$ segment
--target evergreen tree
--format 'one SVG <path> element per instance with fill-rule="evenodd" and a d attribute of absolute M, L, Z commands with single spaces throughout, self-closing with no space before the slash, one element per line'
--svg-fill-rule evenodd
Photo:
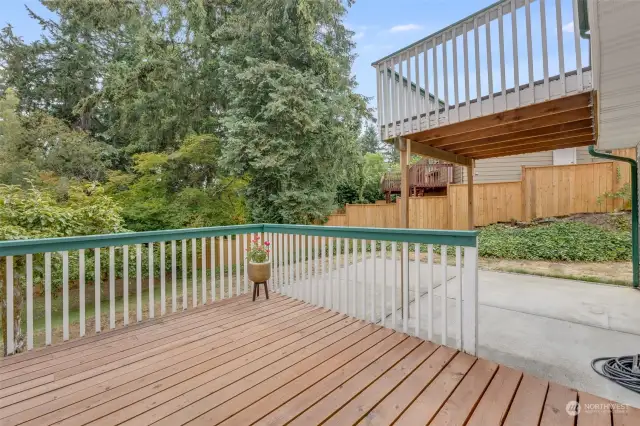
<path fill-rule="evenodd" d="M 366 113 L 365 99 L 353 93 L 355 83 L 350 75 L 353 53 L 352 33 L 345 28 L 342 22 L 347 7 L 339 1 L 314 2 L 295 0 L 242 0 L 237 14 L 229 18 L 217 35 L 228 42 L 221 52 L 222 84 L 228 107 L 223 120 L 226 139 L 223 150 L 223 159 L 227 167 L 237 175 L 246 175 L 248 179 L 246 199 L 254 221 L 278 223 L 309 223 L 323 218 L 332 211 L 338 183 L 345 170 L 354 162 L 358 153 L 357 138 L 361 120 Z"/>
<path fill-rule="evenodd" d="M 381 149 L 379 136 L 376 128 L 373 124 L 368 123 L 365 128 L 364 133 L 360 136 L 359 140 L 359 144 L 361 148 L 364 153 L 375 153 L 380 151 Z"/>

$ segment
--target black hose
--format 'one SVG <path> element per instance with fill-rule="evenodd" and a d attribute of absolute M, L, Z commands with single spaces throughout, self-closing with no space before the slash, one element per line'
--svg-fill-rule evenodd
<path fill-rule="evenodd" d="M 640 393 L 640 374 L 639 355 L 632 356 L 612 357 L 603 357 L 594 359 L 591 364 L 593 370 L 601 376 L 606 378 L 620 385 L 637 393 Z"/>

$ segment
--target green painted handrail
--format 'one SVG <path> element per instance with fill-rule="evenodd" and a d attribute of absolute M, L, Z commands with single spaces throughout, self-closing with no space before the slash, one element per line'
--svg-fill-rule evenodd
<path fill-rule="evenodd" d="M 254 233 L 262 232 L 263 224 L 253 224 L 251 225 L 240 225 L 216 227 L 194 228 L 170 230 L 123 233 L 82 236 L 38 239 L 12 240 L 0 241 L 0 256 L 12 256 L 47 252 L 66 251 L 114 246 L 130 245 L 175 240 L 220 236 L 235 234 Z"/>
<path fill-rule="evenodd" d="M 141 232 L 40 239 L 10 240 L 0 241 L 0 256 L 14 256 L 49 252 L 66 251 L 138 244 L 166 241 L 265 232 L 360 239 L 391 241 L 473 247 L 476 247 L 477 231 L 456 231 L 390 228 L 341 227 L 306 225 L 252 224 L 242 225 Z"/>
<path fill-rule="evenodd" d="M 396 241 L 416 243 L 437 244 L 456 246 L 476 247 L 477 231 L 459 231 L 437 230 L 422 229 L 388 228 L 350 227 L 321 226 L 309 225 L 296 225 L 264 224 L 264 232 L 285 233 L 316 236 L 320 236 L 387 241 Z"/>

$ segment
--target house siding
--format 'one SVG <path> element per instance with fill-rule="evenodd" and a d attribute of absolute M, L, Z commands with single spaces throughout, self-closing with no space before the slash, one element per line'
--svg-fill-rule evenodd
<path fill-rule="evenodd" d="M 552 165 L 553 160 L 551 151 L 535 153 L 525 154 L 481 160 L 475 161 L 475 169 L 474 182 L 479 183 L 488 182 L 511 181 L 521 180 L 522 166 L 541 166 Z M 466 167 L 457 167 L 454 173 L 454 181 L 457 183 L 467 183 Z"/>

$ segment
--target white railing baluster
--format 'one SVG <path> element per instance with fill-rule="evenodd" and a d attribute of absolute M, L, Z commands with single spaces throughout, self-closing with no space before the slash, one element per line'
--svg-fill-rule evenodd
<path fill-rule="evenodd" d="M 477 285 L 478 281 L 477 258 L 477 247 L 464 247 L 464 254 L 463 293 L 462 297 L 463 305 L 463 351 L 473 355 L 477 354 L 478 316 L 478 312 Z"/>
<path fill-rule="evenodd" d="M 559 93 L 564 94 L 567 92 L 566 87 L 565 77 L 564 54 L 562 21 L 561 0 L 555 0 L 556 14 L 556 24 L 557 40 L 559 80 L 561 89 Z"/>
<path fill-rule="evenodd" d="M 458 74 L 458 64 L 457 41 L 457 27 L 452 30 L 452 42 L 453 64 L 453 74 L 454 94 L 455 112 L 456 110 L 457 121 L 462 121 L 459 113 L 459 96 L 458 89 L 459 91 Z"/>
<path fill-rule="evenodd" d="M 85 249 L 78 249 L 79 263 L 79 305 L 80 311 L 79 326 L 80 328 L 79 333 L 80 337 L 84 337 L 86 330 L 86 323 L 85 319 L 86 311 L 85 289 L 86 285 L 85 270 Z M 126 311 L 126 304 L 125 306 L 125 313 Z M 126 295 L 125 298 L 126 301 Z"/>
<path fill-rule="evenodd" d="M 525 16 L 526 26 L 527 48 L 529 83 L 529 87 L 532 92 L 532 102 L 535 102 L 534 84 L 533 63 L 532 41 L 531 28 L 531 19 L 530 4 L 530 0 L 525 0 Z"/>
<path fill-rule="evenodd" d="M 289 265 L 289 249 L 290 251 L 289 242 L 289 234 L 284 234 L 283 237 L 284 241 L 283 242 L 283 272 L 284 276 L 283 283 L 284 283 L 283 294 L 290 295 L 290 285 L 291 281 Z"/>
<path fill-rule="evenodd" d="M 198 282 L 197 255 L 197 242 L 195 238 L 191 238 L 191 259 L 192 263 L 191 267 L 192 277 L 192 307 L 196 307 L 198 302 L 197 287 Z"/>
<path fill-rule="evenodd" d="M 427 41 L 424 45 L 424 54 L 423 58 L 424 66 L 424 73 L 425 95 L 425 103 L 426 125 L 426 129 L 430 128 L 431 97 L 430 93 L 429 82 L 429 56 L 428 52 L 429 48 L 429 42 Z"/>
<path fill-rule="evenodd" d="M 277 257 L 278 263 L 277 267 L 278 277 L 278 292 L 283 293 L 285 284 L 284 279 L 284 259 L 283 234 L 279 233 L 277 234 L 278 244 L 277 242 L 278 253 L 278 259 Z"/>
<path fill-rule="evenodd" d="M 7 340 L 5 344 L 7 353 L 9 355 L 13 354 L 15 349 L 14 346 L 14 291 L 13 256 L 6 256 L 5 260 L 6 264 L 6 319 L 6 334 Z"/>
<path fill-rule="evenodd" d="M 434 81 L 435 113 L 435 127 L 440 126 L 440 119 L 439 121 L 440 113 L 439 85 L 438 76 L 438 61 L 437 48 L 438 50 L 437 38 L 434 38 L 433 45 L 433 60 L 434 72 L 433 77 Z"/>
<path fill-rule="evenodd" d="M 319 263 L 320 259 L 320 241 L 319 236 L 315 236 L 314 239 L 314 290 L 314 303 L 317 305 L 322 305 L 322 301 L 321 299 L 322 295 L 320 269 Z"/>
<path fill-rule="evenodd" d="M 95 329 L 96 333 L 99 333 L 101 329 L 101 285 L 100 262 L 100 249 L 97 247 L 94 251 L 94 275 L 95 305 L 94 309 L 95 317 Z"/>
<path fill-rule="evenodd" d="M 321 287 L 320 289 L 321 293 L 320 302 L 321 306 L 326 307 L 327 305 L 327 287 L 326 264 L 326 237 L 322 236 L 321 239 L 321 253 L 320 258 L 321 266 L 320 270 L 321 282 Z"/>
<path fill-rule="evenodd" d="M 399 108 L 400 98 L 399 87 L 399 83 L 400 82 L 396 83 L 396 78 L 397 74 L 395 70 L 396 70 L 396 66 L 399 62 L 399 58 L 397 56 L 392 59 L 392 64 L 393 62 L 391 79 L 392 79 L 393 98 L 392 119 L 392 128 L 393 132 L 391 136 L 396 136 L 396 123 L 402 117 L 399 117 Z"/>
<path fill-rule="evenodd" d="M 545 0 L 539 0 L 540 6 L 541 33 L 542 49 L 543 71 L 544 97 L 545 101 L 550 99 L 549 69 L 548 64 L 547 30 L 546 13 Z"/>
<path fill-rule="evenodd" d="M 142 319 L 142 256 L 142 249 L 141 244 L 136 244 L 136 319 L 139 323 Z"/>
<path fill-rule="evenodd" d="M 110 245 L 109 250 L 109 302 L 110 322 L 109 320 L 110 329 L 115 329 L 115 247 Z"/>
<path fill-rule="evenodd" d="M 352 249 L 353 271 L 353 280 L 352 287 L 351 308 L 352 316 L 357 317 L 357 309 L 356 302 L 357 298 L 358 268 L 357 254 L 358 250 L 358 246 L 357 239 L 352 239 Z"/>
<path fill-rule="evenodd" d="M 62 273 L 63 293 L 63 341 L 67 341 L 69 338 L 69 260 L 68 251 L 62 251 L 62 263 L 63 269 Z"/>
<path fill-rule="evenodd" d="M 236 296 L 239 296 L 241 293 L 241 289 L 240 270 L 241 266 L 240 251 L 240 235 L 236 234 L 235 242 L 236 266 L 235 272 L 236 284 Z"/>
<path fill-rule="evenodd" d="M 294 296 L 294 292 L 295 274 L 295 256 L 294 235 L 290 233 L 288 237 L 289 241 L 288 263 L 289 273 L 289 280 L 288 284 L 289 286 L 289 290 L 288 295 L 292 297 Z"/>
<path fill-rule="evenodd" d="M 508 109 L 507 108 L 506 79 L 505 60 L 504 38 L 503 17 L 503 6 L 501 5 L 498 9 L 498 20 L 499 38 L 500 60 L 501 86 L 501 90 L 502 100 L 504 103 L 504 110 Z"/>
<path fill-rule="evenodd" d="M 148 315 L 150 319 L 155 318 L 155 305 L 154 282 L 154 264 L 153 243 L 148 243 L 148 287 L 149 291 L 148 298 Z"/>
<path fill-rule="evenodd" d="M 376 246 L 377 240 L 370 240 L 371 248 L 372 270 L 372 280 L 368 282 L 369 294 L 371 314 L 370 315 L 370 320 L 373 324 L 376 320 L 375 309 L 375 303 L 376 277 L 377 273 L 376 268 Z"/>
<path fill-rule="evenodd" d="M 414 297 L 415 309 L 414 307 L 415 319 L 414 330 L 415 336 L 420 337 L 420 312 L 421 314 L 420 305 L 421 298 L 420 291 L 420 244 L 415 243 L 414 246 L 414 263 L 415 267 L 414 284 Z"/>
<path fill-rule="evenodd" d="M 392 104 L 391 97 L 391 77 L 389 74 L 389 68 L 391 67 L 391 63 L 387 60 L 384 64 L 384 85 L 382 89 L 384 93 L 384 121 L 381 123 L 384 124 L 384 134 L 380 136 L 384 139 L 389 135 L 389 124 L 392 120 L 391 115 Z"/>
<path fill-rule="evenodd" d="M 361 310 L 362 314 L 360 318 L 366 321 L 366 282 L 367 278 L 366 249 L 366 242 L 363 238 L 361 241 L 362 264 L 363 266 L 363 274 L 362 281 L 360 286 L 361 290 Z"/>
<path fill-rule="evenodd" d="M 232 240 L 232 236 L 228 234 L 227 239 L 227 266 L 228 292 L 228 296 L 231 297 L 233 296 L 233 263 Z"/>
<path fill-rule="evenodd" d="M 311 236 L 306 236 L 308 237 L 304 238 L 305 242 L 303 246 L 303 252 L 302 254 L 306 269 L 304 284 L 305 282 L 304 296 L 303 300 L 307 302 L 311 302 L 311 270 L 310 266 L 311 250 Z"/>
<path fill-rule="evenodd" d="M 205 306 L 207 299 L 207 277 L 206 254 L 206 238 L 201 238 L 201 304 Z"/>
<path fill-rule="evenodd" d="M 210 252 L 211 274 L 211 300 L 212 302 L 216 301 L 216 248 L 215 250 L 216 245 L 216 241 L 215 237 L 211 237 L 210 241 L 210 245 L 211 249 Z"/>
<path fill-rule="evenodd" d="M 402 242 L 402 266 L 401 264 L 402 271 L 402 308 L 403 332 L 408 333 L 409 303 L 409 248 L 407 242 Z"/>
<path fill-rule="evenodd" d="M 220 286 L 219 284 L 220 290 L 220 298 L 222 301 L 225 297 L 225 283 L 224 276 L 225 278 L 224 269 L 225 269 L 224 265 L 224 236 L 220 236 L 218 240 L 219 244 L 218 243 L 218 247 L 220 254 L 220 269 L 219 276 Z"/>
<path fill-rule="evenodd" d="M 328 266 L 329 274 L 328 272 L 329 287 L 328 285 L 329 294 L 328 298 L 329 300 L 328 309 L 335 309 L 334 297 L 335 289 L 335 285 L 333 269 L 334 263 L 334 238 L 329 236 L 329 262 Z"/>
<path fill-rule="evenodd" d="M 296 277 L 294 293 L 297 299 L 302 299 L 301 290 L 302 290 L 301 285 L 302 281 L 301 252 L 301 235 L 296 233 Z"/>
<path fill-rule="evenodd" d="M 476 87 L 476 92 L 479 115 L 482 115 L 482 99 L 481 78 L 480 69 L 481 65 L 480 62 L 479 37 L 478 22 L 478 18 L 476 15 L 474 18 L 474 39 L 475 61 Z"/>
<path fill-rule="evenodd" d="M 387 268 L 386 245 L 386 241 L 381 241 L 381 253 L 382 269 L 381 292 L 381 312 L 380 321 L 382 326 L 386 326 L 386 294 L 387 272 Z"/>
<path fill-rule="evenodd" d="M 160 304 L 161 316 L 164 316 L 166 312 L 166 287 L 165 289 L 166 281 L 166 271 L 165 264 L 166 248 L 165 243 L 163 240 L 160 244 L 160 294 L 161 302 Z"/>
<path fill-rule="evenodd" d="M 447 43 L 447 36 L 446 32 L 442 34 L 443 42 L 442 46 L 443 58 L 443 73 L 444 95 L 444 101 L 445 107 L 444 116 L 447 124 L 450 123 L 449 95 L 448 74 L 448 66 Z"/>
<path fill-rule="evenodd" d="M 433 340 L 434 306 L 434 300 L 433 296 L 434 286 L 434 268 L 433 245 L 428 243 L 427 270 L 427 287 L 428 295 L 427 299 L 428 307 L 428 317 L 427 326 L 428 336 L 428 340 Z"/>
<path fill-rule="evenodd" d="M 421 123 L 421 98 L 420 83 L 419 60 L 419 55 L 420 51 L 418 46 L 416 46 L 415 51 L 415 64 L 416 86 L 416 90 L 414 99 L 415 101 L 415 112 L 417 117 L 416 130 L 418 131 L 422 130 Z M 427 96 L 425 91 L 425 95 Z"/>
<path fill-rule="evenodd" d="M 187 288 L 188 284 L 188 276 L 187 253 L 187 243 L 186 239 L 182 239 L 181 244 L 182 251 L 181 256 L 181 261 L 182 283 L 182 309 L 185 310 L 188 308 L 188 292 Z"/>
<path fill-rule="evenodd" d="M 465 92 L 465 104 L 467 108 L 467 119 L 471 119 L 470 93 L 470 78 L 469 63 L 468 40 L 468 33 L 467 24 L 466 21 L 463 25 L 463 44 L 464 66 Z"/>
<path fill-rule="evenodd" d="M 247 233 L 243 234 L 243 254 L 244 252 L 243 259 L 243 274 L 244 294 L 248 293 L 248 258 L 247 254 L 248 242 L 248 238 Z M 261 239 L 261 243 L 265 243 L 263 239 Z"/>
<path fill-rule="evenodd" d="M 33 349 L 33 254 L 26 254 L 26 273 L 27 295 L 27 349 L 29 350 Z"/>
<path fill-rule="evenodd" d="M 172 311 L 174 314 L 177 310 L 177 252 L 176 241 L 172 239 L 171 244 L 171 267 L 172 273 L 171 271 L 172 279 Z"/>
<path fill-rule="evenodd" d="M 398 87 L 399 99 L 398 97 L 399 106 L 398 104 L 399 114 L 400 128 L 399 133 L 400 135 L 404 134 L 404 118 L 406 117 L 405 106 L 406 101 L 405 100 L 404 80 L 403 65 L 404 59 L 401 53 L 399 56 L 399 79 L 397 87 Z"/>
<path fill-rule="evenodd" d="M 510 9 L 511 16 L 512 36 L 513 60 L 514 75 L 515 101 L 515 108 L 520 106 L 519 74 L 518 55 L 517 26 L 516 0 L 511 0 Z"/>
<path fill-rule="evenodd" d="M 572 0 L 573 18 L 573 27 L 575 47 L 576 67 L 576 73 L 577 89 L 580 93 L 583 89 L 583 81 L 582 62 L 581 57 L 580 34 L 580 28 L 579 21 L 577 0 Z"/>
<path fill-rule="evenodd" d="M 338 237 L 336 240 L 336 276 L 337 288 L 335 291 L 335 295 L 337 299 L 337 302 L 335 310 L 339 311 L 344 312 L 344 307 L 343 302 L 344 298 L 343 295 L 342 274 L 342 269 L 340 261 L 341 257 L 342 243 L 342 238 Z"/>
<path fill-rule="evenodd" d="M 456 347 L 458 350 L 462 350 L 462 336 L 463 330 L 462 317 L 463 313 L 462 308 L 462 277 L 461 254 L 461 247 L 456 245 L 456 279 L 457 283 L 456 296 L 456 322 L 457 328 L 456 343 Z"/>
<path fill-rule="evenodd" d="M 412 93 L 411 60 L 411 56 L 410 52 L 407 52 L 407 85 L 405 103 L 406 101 L 405 110 L 406 112 L 404 116 L 408 118 L 408 133 L 412 132 L 412 122 L 413 112 L 412 110 L 413 106 L 412 97 Z M 403 85 L 404 88 L 404 82 Z"/>
<path fill-rule="evenodd" d="M 128 302 L 129 284 L 129 269 L 128 246 L 124 244 L 123 249 L 123 319 L 123 323 L 126 327 L 129 323 L 129 306 Z M 81 278 L 84 273 L 84 251 L 80 249 L 80 253 L 82 265 L 82 269 Z M 84 311 L 81 314 L 81 336 L 83 335 L 84 321 Z M 84 288 L 82 288 L 81 294 L 81 298 L 83 298 L 84 292 Z M 84 287 L 84 282 L 82 282 L 82 287 Z"/>
<path fill-rule="evenodd" d="M 272 257 L 271 261 L 272 265 L 272 290 L 277 292 L 278 286 L 278 281 L 277 277 L 278 271 L 277 267 L 278 259 L 278 253 L 277 234 L 273 232 L 271 238 L 272 244 L 271 246 L 272 250 Z"/>
<path fill-rule="evenodd" d="M 392 324 L 391 328 L 395 329 L 397 324 L 396 320 L 397 306 L 396 300 L 397 286 L 398 277 L 397 258 L 397 244 L 394 240 L 391 245 L 392 256 L 393 272 L 392 286 L 391 297 L 391 313 L 392 317 L 391 320 Z"/>
<path fill-rule="evenodd" d="M 45 278 L 44 282 L 45 292 L 45 345 L 51 345 L 52 341 L 52 330 L 51 307 L 51 252 L 46 252 L 44 256 L 45 262 Z M 13 339 L 7 339 L 10 341 Z"/>
<path fill-rule="evenodd" d="M 492 62 L 491 37 L 491 24 L 490 17 L 491 11 L 489 11 L 485 14 L 486 46 L 488 81 L 489 111 L 490 114 L 494 112 L 495 110 L 493 95 L 493 85 Z"/>
<path fill-rule="evenodd" d="M 447 345 L 447 340 L 448 336 L 447 329 L 447 317 L 448 319 L 447 310 L 447 245 L 441 245 L 441 286 L 442 290 L 441 301 L 441 342 L 443 345 Z"/>
<path fill-rule="evenodd" d="M 378 122 L 378 126 L 384 125 L 384 111 L 382 106 L 383 104 L 383 99 L 382 88 L 383 80 L 381 75 L 381 71 L 382 65 L 378 65 L 377 70 L 378 74 L 376 79 L 377 85 L 377 108 Z"/>

